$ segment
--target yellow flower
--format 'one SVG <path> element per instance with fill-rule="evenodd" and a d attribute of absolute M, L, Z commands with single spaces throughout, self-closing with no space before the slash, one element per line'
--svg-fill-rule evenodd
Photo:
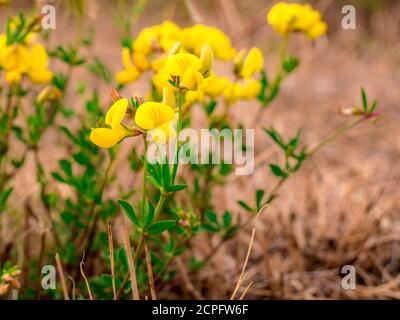
<path fill-rule="evenodd" d="M 180 86 L 189 90 L 196 91 L 203 79 L 202 74 L 198 71 L 202 68 L 202 63 L 200 59 L 196 56 L 192 54 L 184 53 L 180 53 L 170 56 L 167 61 L 165 66 L 167 71 L 171 77 L 180 77 Z"/>
<path fill-rule="evenodd" d="M 158 92 L 162 92 L 164 86 L 166 85 L 172 87 L 170 88 L 174 88 L 168 81 L 170 78 L 170 76 L 166 68 L 163 68 L 153 75 L 152 80 L 153 85 L 154 85 Z"/>
<path fill-rule="evenodd" d="M 27 72 L 31 65 L 31 58 L 28 49 L 24 45 L 20 44 L 11 45 L 6 47 L 5 50 L 4 55 L 2 59 L 2 66 L 6 71 L 6 78 L 7 82 L 12 83 L 18 83 L 21 79 L 23 74 Z"/>
<path fill-rule="evenodd" d="M 231 104 L 235 102 L 240 98 L 241 94 L 241 88 L 239 84 L 233 82 L 229 82 L 225 88 L 225 89 L 223 92 L 223 96 L 226 103 Z"/>
<path fill-rule="evenodd" d="M 253 47 L 249 52 L 247 56 L 244 60 L 242 68 L 241 73 L 242 76 L 247 79 L 252 77 L 254 73 L 258 72 L 262 70 L 264 65 L 263 55 L 260 49 Z"/>
<path fill-rule="evenodd" d="M 125 70 L 120 71 L 116 74 L 115 78 L 118 83 L 123 84 L 127 84 L 133 82 L 139 78 L 140 74 L 139 70 L 137 68 L 132 62 L 131 56 L 131 52 L 129 48 L 124 47 L 122 51 L 122 60 Z"/>
<path fill-rule="evenodd" d="M 200 24 L 198 24 L 191 27 L 183 29 L 182 36 L 182 42 L 183 46 L 186 50 L 195 54 L 199 56 L 201 54 L 202 46 L 206 43 L 210 45 L 216 57 L 223 60 L 228 60 L 232 59 L 236 55 L 236 51 L 231 45 L 229 37 L 224 33 L 220 30 L 214 27 L 207 26 Z"/>
<path fill-rule="evenodd" d="M 121 123 L 126 113 L 128 106 L 128 99 L 122 98 L 115 102 L 110 108 L 106 114 L 105 120 L 105 124 L 112 128 L 93 128 L 90 135 L 90 139 L 93 143 L 102 148 L 110 148 L 114 146 L 125 138 L 133 135 L 132 132 L 125 128 Z"/>
<path fill-rule="evenodd" d="M 325 22 L 321 21 L 319 21 L 310 28 L 307 30 L 306 35 L 312 40 L 314 40 L 319 37 L 323 35 L 327 32 L 327 25 Z"/>
<path fill-rule="evenodd" d="M 202 85 L 203 90 L 205 94 L 215 99 L 216 98 L 222 95 L 225 89 L 229 84 L 230 82 L 228 78 L 223 76 L 221 77 L 216 76 L 215 74 L 211 74 L 207 79 L 205 79 Z"/>
<path fill-rule="evenodd" d="M 327 29 L 326 23 L 322 21 L 321 14 L 317 11 L 307 4 L 301 4 L 281 2 L 274 5 L 267 14 L 267 21 L 274 29 L 278 33 L 283 36 L 287 35 L 293 32 L 302 32 L 307 35 L 310 39 L 314 39 L 326 33 Z"/>
<path fill-rule="evenodd" d="M 257 96 L 260 92 L 261 88 L 261 84 L 259 81 L 255 80 L 248 80 L 241 86 L 239 91 L 240 93 L 240 97 L 243 99 L 253 99 L 257 97 Z"/>
<path fill-rule="evenodd" d="M 0 35 L 0 67 L 2 67 L 6 51 L 6 46 L 7 48 L 6 42 L 7 44 L 7 38 L 5 34 L 1 34 L 3 35 Z"/>
<path fill-rule="evenodd" d="M 137 51 L 135 53 L 134 51 L 133 57 L 134 65 L 142 72 L 146 70 L 150 67 L 150 64 L 146 56 L 143 52 Z"/>
<path fill-rule="evenodd" d="M 44 83 L 49 83 L 53 77 L 53 73 L 48 69 L 48 56 L 46 51 L 44 47 L 40 44 L 35 44 L 31 50 L 31 54 L 32 64 L 27 72 L 27 74 L 33 83 L 41 84 Z"/>
<path fill-rule="evenodd" d="M 175 114 L 173 108 L 163 103 L 153 102 L 146 102 L 140 105 L 135 114 L 135 121 L 138 126 L 143 129 L 148 131 L 154 142 L 159 143 L 165 143 L 170 138 L 174 131 L 171 125 L 175 117 Z"/>

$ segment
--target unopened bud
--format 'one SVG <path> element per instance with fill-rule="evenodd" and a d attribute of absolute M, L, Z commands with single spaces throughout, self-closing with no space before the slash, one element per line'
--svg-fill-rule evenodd
<path fill-rule="evenodd" d="M 237 54 L 234 59 L 234 68 L 233 70 L 235 75 L 239 75 L 243 66 L 245 54 L 246 53 L 246 49 L 242 48 Z"/>
<path fill-rule="evenodd" d="M 179 52 L 179 51 L 181 48 L 181 42 L 176 42 L 172 47 L 169 53 L 168 58 L 172 57 L 174 55 Z"/>
<path fill-rule="evenodd" d="M 57 88 L 55 86 L 49 85 L 51 86 L 46 86 L 38 95 L 36 100 L 38 103 L 42 103 L 46 101 L 54 101 L 58 100 L 61 96 L 61 91 Z"/>
<path fill-rule="evenodd" d="M 214 59 L 214 55 L 212 47 L 208 44 L 207 43 L 202 46 L 200 58 L 202 65 L 201 69 L 199 71 L 204 75 L 202 76 L 206 77 L 210 76 L 213 62 Z"/>

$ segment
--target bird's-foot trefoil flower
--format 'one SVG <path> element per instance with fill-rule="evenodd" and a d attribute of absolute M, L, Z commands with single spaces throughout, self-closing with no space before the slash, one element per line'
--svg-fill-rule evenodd
<path fill-rule="evenodd" d="M 175 118 L 175 112 L 173 108 L 165 103 L 167 103 L 172 100 L 172 96 L 170 96 L 174 93 L 168 90 L 171 90 L 165 87 L 164 90 L 164 94 L 163 103 L 155 102 L 146 102 L 140 105 L 135 114 L 135 121 L 138 126 L 143 129 L 147 131 L 147 134 L 149 134 L 154 142 L 161 144 L 166 143 L 169 139 L 173 138 L 175 134 L 175 130 L 173 126 Z"/>
<path fill-rule="evenodd" d="M 93 128 L 90 135 L 90 139 L 93 143 L 102 148 L 110 148 L 114 146 L 125 138 L 142 134 L 140 130 L 135 129 L 131 129 L 121 123 L 127 111 L 129 103 L 125 97 L 116 101 L 110 108 L 107 112 L 105 118 L 105 124 L 110 128 Z"/>

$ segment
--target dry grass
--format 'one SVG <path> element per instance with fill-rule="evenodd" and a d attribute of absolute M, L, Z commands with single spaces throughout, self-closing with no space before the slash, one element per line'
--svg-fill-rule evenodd
<path fill-rule="evenodd" d="M 336 115 L 338 104 L 349 105 L 358 100 L 359 86 L 364 86 L 372 97 L 377 98 L 384 116 L 376 128 L 365 124 L 325 148 L 303 168 L 301 173 L 283 187 L 280 197 L 259 218 L 251 253 L 238 297 L 246 290 L 246 299 L 317 299 L 400 298 L 400 214 L 399 189 L 400 170 L 396 163 L 400 157 L 399 92 L 400 74 L 398 51 L 399 43 L 398 31 L 384 26 L 395 26 L 400 12 L 400 5 L 377 12 L 372 19 L 368 37 L 360 18 L 358 31 L 344 31 L 339 28 L 341 10 L 332 2 L 326 9 L 325 13 L 334 29 L 328 38 L 312 45 L 297 37 L 289 49 L 302 58 L 301 68 L 284 84 L 281 95 L 269 110 L 263 114 L 261 124 L 272 124 L 286 135 L 293 134 L 299 124 L 303 128 L 304 142 L 313 145 L 345 120 Z M 174 282 L 157 286 L 157 299 L 206 297 L 210 299 L 227 298 L 232 294 L 243 266 L 252 231 L 248 228 L 226 243 L 213 255 L 205 269 L 188 277 L 182 265 L 187 257 L 174 262 L 180 272 Z M 250 17 L 271 4 L 267 1 L 255 1 L 244 13 L 239 2 L 222 1 L 206 4 L 188 0 L 191 5 L 191 11 L 180 10 L 181 1 L 174 9 L 167 4 L 163 11 L 179 21 L 191 23 L 190 16 L 205 23 L 216 24 L 233 35 L 239 30 L 246 30 L 234 41 L 237 46 L 257 45 L 264 46 L 267 38 L 277 39 L 259 17 Z M 216 207 L 232 210 L 235 220 L 245 221 L 246 215 L 232 199 L 238 198 L 251 201 L 255 188 L 271 188 L 275 183 L 262 163 L 274 161 L 276 154 L 260 128 L 256 137 L 257 153 L 263 157 L 253 177 L 240 179 L 220 188 L 214 194 Z M 98 26 L 96 49 L 115 71 L 120 67 L 118 36 L 105 12 L 99 10 L 91 22 L 102 21 Z M 16 177 L 14 183 L 21 186 L 13 197 L 25 199 L 35 191 L 35 177 L 29 174 L 33 159 L 29 159 L 27 168 Z M 357 290 L 343 290 L 341 286 L 341 266 L 353 264 L 357 271 Z M 229 114 L 234 122 L 243 121 L 248 125 L 257 111 L 256 105 L 237 105 Z M 50 164 L 55 167 L 60 155 L 54 143 L 58 136 L 53 133 L 47 135 L 41 157 L 47 157 Z M 219 240 L 202 238 L 191 244 L 197 258 L 206 257 Z M 151 14 L 157 6 L 152 2 L 139 22 L 139 27 L 160 21 L 162 17 Z M 8 232 L 0 236 L 3 250 L 13 241 L 15 234 Z M 266 61 L 268 66 L 274 65 L 273 43 L 267 48 Z M 141 92 L 143 84 L 136 84 L 126 90 L 129 94 Z M 3 226 L 18 223 L 18 218 L 3 218 Z M 32 229 L 25 232 L 36 234 L 40 232 L 40 223 L 33 223 Z M 203 9 L 208 5 L 219 7 L 207 16 Z M 86 75 L 78 73 L 73 76 L 81 80 Z M 123 162 L 125 158 L 120 156 L 119 165 L 127 167 Z M 71 23 L 61 17 L 60 23 Z M 186 290 L 181 289 L 182 283 L 186 283 Z M 323 1 L 315 1 L 317 8 Z M 115 235 L 115 239 L 121 239 L 121 235 Z M 125 179 L 122 173 L 118 179 Z"/>

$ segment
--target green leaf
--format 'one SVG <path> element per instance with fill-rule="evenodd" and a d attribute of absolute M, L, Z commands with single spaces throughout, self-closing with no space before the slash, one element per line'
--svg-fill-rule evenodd
<path fill-rule="evenodd" d="M 13 190 L 13 187 L 9 187 L 0 194 L 0 213 L 5 209 L 7 202 L 7 201 L 11 194 Z"/>
<path fill-rule="evenodd" d="M 366 112 L 368 107 L 367 99 L 365 90 L 363 89 L 365 88 L 361 88 L 361 95 L 363 107 L 364 112 Z"/>
<path fill-rule="evenodd" d="M 125 248 L 124 247 L 120 247 L 117 251 L 116 253 L 117 259 L 118 257 L 119 262 L 125 270 L 128 270 L 128 261 Z"/>
<path fill-rule="evenodd" d="M 284 150 L 286 149 L 286 146 L 284 142 L 282 137 L 280 135 L 275 129 L 271 127 L 272 128 L 264 128 L 264 130 L 271 138 L 274 142 Z"/>
<path fill-rule="evenodd" d="M 202 228 L 208 232 L 210 232 L 215 233 L 220 231 L 220 227 L 217 227 L 210 224 L 204 223 L 206 224 L 202 224 Z"/>
<path fill-rule="evenodd" d="M 59 174 L 61 173 L 56 172 L 52 172 L 51 174 L 55 180 L 60 181 L 58 182 L 66 183 L 66 180 Z"/>
<path fill-rule="evenodd" d="M 60 214 L 61 219 L 67 224 L 69 224 L 73 223 L 76 219 L 76 218 L 72 213 L 65 211 Z"/>
<path fill-rule="evenodd" d="M 162 171 L 163 183 L 162 185 L 168 190 L 170 186 L 171 180 L 170 169 L 168 164 L 165 160 L 164 163 L 162 165 Z"/>
<path fill-rule="evenodd" d="M 273 174 L 278 177 L 285 177 L 288 175 L 277 165 L 273 164 L 269 164 L 269 166 Z"/>
<path fill-rule="evenodd" d="M 299 64 L 299 60 L 298 58 L 293 56 L 289 56 L 284 60 L 282 64 L 282 68 L 288 73 L 290 73 L 295 70 L 298 66 Z"/>
<path fill-rule="evenodd" d="M 264 196 L 265 192 L 264 190 L 260 189 L 259 188 L 256 192 L 256 208 L 259 209 L 261 204 L 261 202 Z"/>
<path fill-rule="evenodd" d="M 147 176 L 147 180 L 155 186 L 156 188 L 161 190 L 163 188 L 161 184 L 158 182 L 154 176 Z"/>
<path fill-rule="evenodd" d="M 82 152 L 78 152 L 73 155 L 74 160 L 78 163 L 82 165 L 85 165 L 90 164 L 90 160 L 89 156 Z"/>
<path fill-rule="evenodd" d="M 59 161 L 59 164 L 62 169 L 64 172 L 68 177 L 72 177 L 72 166 L 70 161 L 63 159 Z"/>
<path fill-rule="evenodd" d="M 223 215 L 224 228 L 228 228 L 231 224 L 232 220 L 232 216 L 230 212 L 229 211 L 225 211 Z"/>
<path fill-rule="evenodd" d="M 378 104 L 379 103 L 375 100 L 371 106 L 368 112 L 371 113 L 373 113 L 377 108 Z"/>
<path fill-rule="evenodd" d="M 209 218 L 207 219 L 213 223 L 218 225 L 219 224 L 217 218 L 216 214 L 212 211 L 211 212 L 210 210 L 206 212 L 206 217 Z"/>
<path fill-rule="evenodd" d="M 147 229 L 147 232 L 150 234 L 154 235 L 159 234 L 169 229 L 176 224 L 176 221 L 174 220 L 163 220 L 165 221 L 160 221 L 156 222 Z"/>
<path fill-rule="evenodd" d="M 153 205 L 148 201 L 146 203 L 145 210 L 145 212 L 144 210 L 146 216 L 144 220 L 145 220 L 143 226 L 145 228 L 149 227 L 152 223 L 154 218 L 155 210 Z"/>
<path fill-rule="evenodd" d="M 177 192 L 185 189 L 189 186 L 185 184 L 180 184 L 182 185 L 176 185 L 172 186 L 167 189 L 168 192 Z"/>
<path fill-rule="evenodd" d="M 247 211 L 249 212 L 253 212 L 255 210 L 251 207 L 245 202 L 241 200 L 240 201 L 239 199 L 238 204 Z"/>
<path fill-rule="evenodd" d="M 134 209 L 129 202 L 119 199 L 121 200 L 117 200 L 117 201 L 119 204 L 124 210 L 128 217 L 136 226 L 140 227 L 141 224 L 140 223 L 134 210 Z"/>
<path fill-rule="evenodd" d="M 205 108 L 208 115 L 211 115 L 215 109 L 217 105 L 217 103 L 213 98 L 209 103 L 205 105 Z"/>

